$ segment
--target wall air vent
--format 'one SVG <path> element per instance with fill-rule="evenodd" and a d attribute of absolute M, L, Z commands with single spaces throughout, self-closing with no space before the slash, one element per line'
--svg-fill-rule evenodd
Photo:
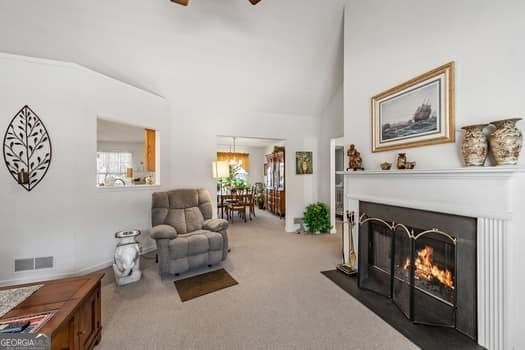
<path fill-rule="evenodd" d="M 41 269 L 46 269 L 53 268 L 54 266 L 54 257 L 50 256 L 46 257 L 36 257 L 35 260 L 35 268 L 36 270 Z"/>
<path fill-rule="evenodd" d="M 23 271 L 34 270 L 34 258 L 27 258 L 25 259 L 15 259 L 14 269 L 15 267 L 15 272 L 19 272 Z"/>
<path fill-rule="evenodd" d="M 54 256 L 49 256 L 47 257 L 39 257 L 31 258 L 15 259 L 14 264 L 14 271 L 17 272 L 36 270 L 43 269 L 49 269 L 54 267 Z"/>

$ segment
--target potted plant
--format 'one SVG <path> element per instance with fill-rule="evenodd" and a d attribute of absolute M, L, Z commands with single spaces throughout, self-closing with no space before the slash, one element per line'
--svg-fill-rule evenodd
<path fill-rule="evenodd" d="M 307 206 L 304 212 L 304 225 L 307 232 L 314 233 L 328 233 L 332 229 L 332 225 L 330 223 L 329 209 L 327 205 L 321 202 L 317 202 Z"/>
<path fill-rule="evenodd" d="M 255 184 L 255 199 L 259 209 L 264 209 L 264 184 L 260 182 L 256 183 Z"/>

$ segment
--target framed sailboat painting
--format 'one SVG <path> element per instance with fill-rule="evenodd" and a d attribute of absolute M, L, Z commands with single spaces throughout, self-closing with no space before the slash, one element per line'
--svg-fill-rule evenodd
<path fill-rule="evenodd" d="M 454 124 L 454 62 L 450 62 L 377 95 L 372 98 L 372 151 L 376 152 L 453 142 L 455 141 Z"/>

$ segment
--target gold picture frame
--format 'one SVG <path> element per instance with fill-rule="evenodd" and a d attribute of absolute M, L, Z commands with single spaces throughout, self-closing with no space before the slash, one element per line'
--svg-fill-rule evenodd
<path fill-rule="evenodd" d="M 302 152 L 296 152 L 296 175 L 309 175 L 313 174 L 313 153 L 309 151 L 304 151 Z"/>
<path fill-rule="evenodd" d="M 371 100 L 372 136 L 372 153 L 400 149 L 455 142 L 454 89 L 454 81 L 455 65 L 453 61 L 425 73 L 375 96 Z"/>

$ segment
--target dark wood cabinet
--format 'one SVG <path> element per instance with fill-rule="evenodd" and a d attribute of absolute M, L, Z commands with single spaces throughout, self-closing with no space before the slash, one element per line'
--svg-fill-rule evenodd
<path fill-rule="evenodd" d="M 272 213 L 282 218 L 285 217 L 285 190 L 266 189 L 265 191 L 266 209 Z"/>
<path fill-rule="evenodd" d="M 77 320 L 77 330 L 78 342 L 80 346 L 80 349 L 91 349 L 97 340 L 101 327 L 100 320 L 101 322 L 100 313 L 101 306 L 100 299 L 100 290 L 95 289 L 88 296 L 79 308 Z"/>
<path fill-rule="evenodd" d="M 265 208 L 270 212 L 282 218 L 285 217 L 286 206 L 285 177 L 285 151 L 283 147 L 275 147 L 273 152 L 265 156 Z"/>
<path fill-rule="evenodd" d="M 104 275 L 103 273 L 95 273 L 89 275 L 58 280 L 23 285 L 43 284 L 43 286 L 27 299 L 1 318 L 12 318 L 41 312 L 56 311 L 55 315 L 38 331 L 51 336 L 51 349 L 56 350 L 92 350 L 100 340 L 102 327 L 101 320 L 101 280 Z M 0 289 L 5 289 L 22 286 L 11 286 Z"/>

